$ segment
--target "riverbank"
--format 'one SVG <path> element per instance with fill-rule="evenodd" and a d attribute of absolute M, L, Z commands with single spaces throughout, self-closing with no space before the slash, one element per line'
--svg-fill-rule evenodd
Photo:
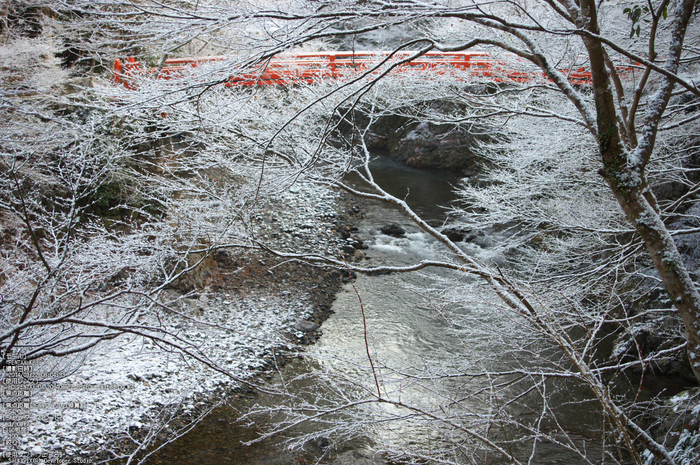
<path fill-rule="evenodd" d="M 329 315 L 333 301 L 345 278 L 341 272 L 314 267 L 297 262 L 285 262 L 261 252 L 219 251 L 178 288 L 165 291 L 157 297 L 172 308 L 161 323 L 181 339 L 192 341 L 211 366 L 194 361 L 139 336 L 124 336 L 95 347 L 75 372 L 51 385 L 32 392 L 30 409 L 23 412 L 20 433 L 4 443 L 2 451 L 10 463 L 90 463 L 118 458 L 124 459 L 181 435 L 228 396 L 243 398 L 254 395 L 253 386 L 291 359 L 322 334 L 318 327 Z M 347 248 L 353 224 L 362 213 L 357 201 L 342 193 L 314 185 L 299 185 L 267 200 L 256 218 L 258 239 L 282 250 L 315 253 L 344 252 L 351 260 L 355 255 L 355 247 Z"/>

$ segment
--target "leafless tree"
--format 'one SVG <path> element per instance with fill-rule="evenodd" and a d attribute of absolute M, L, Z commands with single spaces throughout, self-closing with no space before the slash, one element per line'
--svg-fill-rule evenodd
<path fill-rule="evenodd" d="M 181 250 L 200 251 L 197 240 L 206 229 L 212 247 L 230 247 L 234 216 L 245 229 L 247 209 L 266 194 L 303 178 L 343 188 L 359 196 L 397 204 L 414 222 L 446 246 L 447 258 L 408 266 L 365 269 L 325 255 L 300 254 L 252 239 L 244 244 L 263 248 L 281 257 L 334 265 L 365 272 L 413 271 L 432 266 L 452 270 L 450 291 L 440 290 L 442 301 L 457 305 L 484 288 L 463 277 L 476 276 L 501 300 L 504 319 L 493 323 L 511 358 L 471 363 L 465 355 L 458 363 L 427 374 L 382 367 L 429 392 L 439 392 L 442 401 L 432 405 L 400 401 L 402 389 L 382 390 L 376 370 L 372 375 L 374 387 L 340 394 L 331 407 L 303 403 L 277 430 L 311 419 L 332 418 L 331 430 L 354 433 L 364 424 L 406 417 L 439 426 L 443 440 L 438 452 L 407 450 L 405 454 L 447 462 L 480 461 L 492 450 L 516 464 L 534 460 L 537 443 L 549 440 L 570 449 L 584 461 L 610 460 L 643 462 L 652 456 L 661 463 L 676 463 L 679 452 L 652 437 L 637 419 L 637 404 L 620 402 L 610 384 L 610 375 L 632 365 L 647 366 L 659 353 L 623 364 L 599 364 L 596 345 L 610 323 L 629 329 L 638 321 L 619 311 L 616 292 L 609 294 L 608 305 L 587 305 L 584 298 L 612 291 L 618 272 L 639 255 L 641 242 L 684 323 L 686 348 L 693 372 L 700 379 L 700 296 L 665 222 L 695 200 L 697 185 L 673 150 L 691 139 L 697 119 L 693 104 L 700 94 L 692 80 L 697 55 L 692 0 L 609 4 L 590 1 L 492 2 L 347 1 L 335 2 L 135 2 L 78 0 L 53 3 L 67 40 L 87 63 L 108 66 L 116 53 L 135 54 L 155 68 L 170 54 L 223 53 L 229 57 L 168 81 L 134 75 L 136 91 L 100 85 L 87 106 L 108 112 L 133 142 L 178 138 L 177 155 L 143 162 L 137 173 L 162 170 L 163 199 L 180 198 L 179 209 L 198 220 L 187 224 L 189 244 L 169 249 L 171 263 Z M 531 279 L 479 262 L 374 182 L 364 141 L 369 126 L 358 126 L 353 134 L 339 132 L 360 110 L 371 122 L 383 114 L 400 113 L 437 90 L 461 105 L 462 113 L 412 115 L 462 126 L 490 120 L 490 128 L 502 124 L 525 149 L 504 141 L 508 154 L 491 152 L 492 178 L 506 186 L 501 193 L 464 184 L 463 222 L 476 227 L 513 222 L 526 226 L 523 234 L 513 236 L 508 246 L 521 248 L 543 231 L 567 231 L 559 249 L 551 247 L 542 271 Z M 351 46 L 372 35 L 411 55 L 380 58 L 372 70 L 342 83 L 323 82 L 283 89 L 227 89 L 221 86 L 233 75 L 259 71 L 270 58 L 298 46 L 325 47 L 339 37 Z M 37 275 L 16 322 L 21 333 L 42 289 L 56 289 L 53 271 L 78 244 L 62 243 L 80 235 L 57 233 L 49 254 L 44 229 L 34 222 L 51 221 L 55 231 L 69 231 L 80 208 L 81 189 L 95 189 L 95 182 L 73 181 L 64 198 L 72 200 L 59 210 L 48 209 L 21 191 L 25 157 L 15 156 L 7 164 L 7 183 L 18 195 L 5 208 L 21 218 Z M 510 81 L 488 96 L 435 75 L 433 82 L 405 75 L 399 84 L 390 73 L 400 63 L 434 50 L 446 51 L 487 49 L 493 58 L 541 77 L 522 83 Z M 606 449 L 596 458 L 558 423 L 551 379 L 584 383 L 590 390 L 606 418 L 602 439 L 626 451 L 618 456 Z M 584 255 L 594 249 L 600 254 L 565 291 L 552 288 L 568 281 L 553 257 Z M 131 224 L 135 256 L 157 257 L 139 252 L 153 235 L 147 227 L 159 228 L 156 237 L 175 241 L 183 229 L 164 236 L 160 219 Z M 662 205 L 653 193 L 652 180 L 671 178 L 687 184 L 681 197 Z M 208 168 L 221 166 L 245 180 L 226 192 L 218 191 L 205 173 Z M 141 273 L 154 267 L 138 261 L 133 264 L 149 291 L 121 293 L 115 297 L 152 296 L 153 277 Z M 566 77 L 570 70 L 583 66 L 591 70 L 592 87 L 572 85 Z M 355 169 L 373 192 L 355 190 L 338 179 L 343 173 Z M 567 127 L 550 148 L 526 133 L 524 124 L 531 124 L 541 139 Z M 233 216 L 211 215 L 211 198 L 230 206 Z M 71 157 L 95 156 L 105 152 L 71 144 Z M 106 176 L 110 168 L 88 161 L 90 179 Z M 460 328 L 469 327 L 448 305 L 440 308 Z M 413 25 L 403 43 L 396 43 L 391 31 Z M 104 323 L 99 334 L 80 335 L 94 341 L 114 335 Z M 539 411 L 522 416 L 518 409 L 532 406 L 530 395 L 536 397 Z M 572 206 L 586 197 L 580 216 L 571 217 Z M 170 267 L 166 277 L 174 279 L 183 267 Z M 529 455 L 515 449 L 524 442 L 533 448 Z M 331 414 L 354 411 L 355 421 Z M 528 328 L 528 338 L 513 328 Z M 616 245 L 626 234 L 634 239 Z M 549 151 L 544 157 L 526 152 Z M 667 353 L 684 349 L 673 345 Z"/>
<path fill-rule="evenodd" d="M 228 160 L 229 169 L 220 165 L 222 141 L 203 138 L 214 147 L 198 156 L 193 155 L 198 139 L 186 140 L 164 127 L 159 111 L 156 122 L 149 107 L 135 112 L 125 100 L 115 107 L 114 95 L 91 92 L 90 78 L 72 78 L 56 64 L 56 46 L 48 33 L 36 39 L 15 34 L 0 49 L 3 60 L 0 96 L 1 117 L 0 210 L 2 237 L 0 268 L 0 363 L 4 385 L 22 389 L 3 391 L 3 416 L 11 419 L 23 410 L 5 410 L 6 404 L 37 399 L 37 394 L 75 373 L 104 344 L 124 339 L 143 338 L 166 352 L 196 360 L 227 378 L 235 385 L 251 385 L 250 371 L 227 366 L 182 327 L 188 325 L 238 335 L 240 327 L 221 321 L 207 321 L 186 304 L 191 289 L 202 290 L 213 251 L 223 247 L 241 251 L 256 248 L 253 215 L 256 209 L 254 199 L 284 186 L 285 180 L 261 183 L 252 164 Z M 151 431 L 136 440 L 137 451 L 123 456 L 132 462 L 161 435 L 159 429 L 168 415 L 155 416 Z M 260 344 L 265 347 L 285 347 L 290 344 L 281 329 Z M 23 372 L 21 387 L 10 380 L 18 367 L 31 369 L 30 375 Z"/>

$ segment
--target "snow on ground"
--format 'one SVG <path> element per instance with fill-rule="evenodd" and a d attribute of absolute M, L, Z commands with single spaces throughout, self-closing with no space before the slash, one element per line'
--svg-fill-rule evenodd
<path fill-rule="evenodd" d="M 24 431 L 9 433 L 5 422 L 4 441 L 0 446 L 4 461 L 20 464 L 35 463 L 74 463 L 91 451 L 108 446 L 134 429 L 152 425 L 165 406 L 177 406 L 177 412 L 197 411 L 203 395 L 242 385 L 225 375 L 174 352 L 165 351 L 143 337 L 130 335 L 120 337 L 97 346 L 75 373 L 41 390 L 33 389 L 29 413 Z M 290 286 L 287 292 L 263 288 L 215 293 L 201 292 L 196 299 L 183 299 L 174 291 L 168 291 L 165 299 L 177 299 L 177 313 L 165 312 L 158 322 L 176 335 L 189 340 L 211 360 L 238 379 L 249 379 L 268 363 L 273 350 L 293 348 L 292 340 L 303 336 L 293 326 L 298 320 L 311 318 L 313 303 L 301 287 Z M 330 233 L 336 220 L 337 193 L 309 185 L 294 188 L 295 192 L 281 193 L 269 202 L 267 212 L 258 218 L 265 236 L 277 241 L 281 247 L 291 247 L 298 242 L 304 242 L 302 249 L 319 252 L 336 250 Z M 20 412 L 1 405 L 0 418 L 17 420 Z M 274 208 L 275 203 L 284 204 L 286 208 Z"/>
<path fill-rule="evenodd" d="M 184 411 L 194 408 L 195 394 L 214 391 L 218 387 L 237 384 L 225 375 L 207 368 L 202 364 L 159 349 L 151 342 L 140 337 L 128 336 L 111 341 L 99 347 L 77 373 L 47 389 L 34 393 L 30 433 L 22 439 L 19 449 L 36 455 L 44 451 L 62 451 L 69 456 L 75 456 L 97 445 L 109 442 L 117 431 L 123 432 L 127 427 L 148 424 L 158 407 L 181 403 Z M 281 332 L 291 328 L 298 318 L 306 317 L 310 304 L 285 296 L 272 296 L 262 292 L 241 297 L 231 296 L 216 297 L 210 302 L 198 302 L 210 316 L 201 319 L 222 327 L 217 327 L 174 319 L 166 326 L 196 344 L 216 363 L 238 378 L 248 378 L 264 365 L 264 356 L 270 354 L 272 348 L 289 346 Z M 62 408 L 56 407 L 77 404 L 78 408 Z"/>

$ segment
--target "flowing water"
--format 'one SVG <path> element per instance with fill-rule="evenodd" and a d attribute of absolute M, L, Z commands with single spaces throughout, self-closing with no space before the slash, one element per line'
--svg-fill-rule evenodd
<path fill-rule="evenodd" d="M 366 351 L 365 327 L 378 381 L 384 395 L 429 410 L 448 404 L 446 396 L 460 397 L 486 387 L 486 383 L 456 381 L 446 382 L 415 380 L 409 375 L 453 373 L 462 368 L 460 355 L 488 359 L 504 350 L 497 339 L 490 339 L 491 330 L 499 325 L 510 324 L 502 314 L 493 311 L 492 302 L 486 301 L 468 308 L 454 309 L 471 322 L 470 327 L 454 332 L 449 321 L 421 295 L 423 289 L 444 287 L 442 280 L 449 272 L 432 269 L 417 273 L 395 273 L 378 276 L 358 276 L 353 286 L 347 285 L 337 297 L 333 307 L 335 313 L 323 325 L 324 336 L 309 353 L 333 372 L 342 372 L 349 378 L 360 380 L 367 390 L 375 390 L 376 384 Z M 366 216 L 358 226 L 358 235 L 369 247 L 364 265 L 410 265 L 420 261 L 445 259 L 445 247 L 419 228 L 397 209 L 378 203 L 366 206 Z M 451 187 L 457 181 L 443 173 L 412 170 L 385 158 L 372 167 L 375 180 L 392 194 L 406 200 L 414 211 L 432 224 L 440 224 L 445 218 L 444 206 L 454 199 Z M 449 429 L 437 422 L 409 418 L 396 421 L 388 421 L 402 415 L 401 409 L 385 407 L 386 412 L 373 413 L 385 421 L 371 433 L 378 445 L 394 450 L 420 450 L 430 452 L 433 447 L 442 447 L 440 437 L 450 435 Z M 591 440 L 582 433 L 600 421 L 599 411 L 589 403 L 583 403 L 564 416 L 563 421 L 573 440 Z M 459 244 L 472 255 L 486 262 L 500 259 L 488 246 L 499 240 L 498 232 L 492 231 L 478 242 Z M 542 464 L 580 464 L 566 450 L 545 445 L 536 460 Z M 461 401 L 459 414 L 476 415 L 488 408 L 475 397 L 474 401 Z M 405 237 L 394 237 L 380 233 L 383 225 L 398 223 L 406 232 Z M 581 398 L 582 392 L 568 389 L 568 395 Z M 459 410 L 443 411 L 445 417 L 456 415 Z M 500 463 L 492 457 L 489 463 Z"/>

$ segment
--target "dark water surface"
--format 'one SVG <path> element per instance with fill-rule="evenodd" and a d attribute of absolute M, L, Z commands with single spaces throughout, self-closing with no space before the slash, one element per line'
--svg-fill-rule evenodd
<path fill-rule="evenodd" d="M 240 416 L 255 405 L 272 406 L 280 402 L 279 396 L 259 392 L 252 396 L 241 395 L 228 400 L 228 405 L 220 407 L 210 413 L 191 431 L 181 438 L 168 445 L 148 460 L 147 464 L 158 465 L 167 465 L 172 464 L 187 465 L 298 465 L 314 463 L 324 456 L 324 450 L 315 443 L 311 442 L 304 446 L 302 450 L 290 451 L 283 445 L 285 437 L 277 436 L 260 441 L 248 446 L 243 444 L 258 439 L 263 432 L 257 425 L 251 426 L 239 421 Z M 300 360 L 294 360 L 282 368 L 283 375 L 291 378 L 310 369 L 306 363 Z M 279 380 L 279 376 L 270 381 L 270 386 Z M 304 432 L 304 428 L 296 429 L 293 434 Z M 266 426 L 261 423 L 260 427 Z"/>
<path fill-rule="evenodd" d="M 446 218 L 446 208 L 455 200 L 454 190 L 461 178 L 458 174 L 447 170 L 427 169 L 419 169 L 407 166 L 401 162 L 387 155 L 378 155 L 370 164 L 375 181 L 390 194 L 400 199 L 404 199 L 415 212 L 425 220 L 432 223 L 441 222 Z M 362 189 L 362 183 L 359 177 L 355 175 L 348 175 L 346 181 Z M 385 204 L 376 204 L 379 209 L 389 210 L 396 208 Z M 380 213 L 373 218 L 379 223 L 385 222 Z M 401 223 L 406 223 L 406 218 L 402 216 L 399 219 Z"/>

